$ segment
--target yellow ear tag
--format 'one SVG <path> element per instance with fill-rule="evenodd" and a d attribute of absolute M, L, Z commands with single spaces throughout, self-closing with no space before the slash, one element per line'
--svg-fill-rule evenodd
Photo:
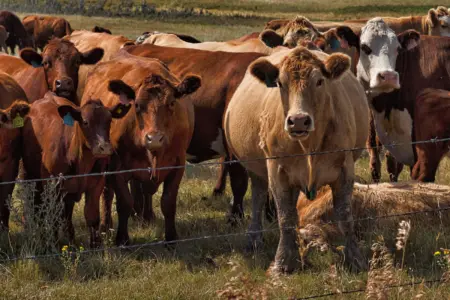
<path fill-rule="evenodd" d="M 20 128 L 24 126 L 24 118 L 22 118 L 18 113 L 15 118 L 13 120 L 13 128 Z"/>

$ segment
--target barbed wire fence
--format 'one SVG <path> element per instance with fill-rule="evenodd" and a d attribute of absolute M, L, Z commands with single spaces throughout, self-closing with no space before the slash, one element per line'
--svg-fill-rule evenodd
<path fill-rule="evenodd" d="M 171 166 L 155 168 L 138 168 L 126 170 L 120 170 L 74 175 L 63 175 L 53 176 L 46 178 L 29 179 L 27 180 L 21 179 L 5 182 L 0 182 L 0 185 L 17 184 L 22 184 L 53 181 L 60 183 L 75 178 L 98 176 L 108 176 L 136 172 L 147 172 L 151 173 L 155 170 L 172 170 L 186 168 L 210 167 L 215 166 L 240 163 L 243 164 L 268 160 L 282 159 L 322 155 L 347 152 L 361 151 L 373 149 L 379 147 L 357 147 L 348 149 L 339 149 L 327 151 L 316 151 L 309 153 L 305 153 L 279 156 L 265 157 L 243 160 L 233 160 L 218 162 L 207 162 L 196 164 L 189 164 L 177 166 Z M 137 251 L 154 247 L 167 246 L 186 243 L 193 243 L 208 240 L 248 236 L 254 234 L 260 234 L 270 232 L 277 232 L 281 229 L 277 227 L 254 231 L 250 231 L 212 235 L 205 235 L 180 239 L 172 241 L 159 241 L 132 245 L 96 248 L 83 250 L 80 254 L 85 256 L 90 254 L 111 251 L 133 250 Z M 380 215 L 381 216 L 359 218 L 351 221 L 355 223 L 369 221 L 375 221 L 385 219 L 405 217 L 423 214 L 437 213 L 441 213 L 445 211 L 450 211 L 450 206 L 448 207 L 439 207 L 435 209 L 429 209 L 413 211 L 403 213 Z M 0 264 L 5 264 L 19 261 L 49 259 L 62 257 L 63 253 L 51 253 L 40 255 L 25 255 L 0 258 Z M 365 292 L 365 289 L 355 289 L 357 290 L 342 291 L 338 293 L 329 293 L 305 297 L 295 298 L 293 299 L 312 299 L 330 297 L 345 294 L 353 294 Z M 384 147 L 395 147 L 407 144 L 412 145 L 431 143 L 435 144 L 449 142 L 450 138 L 436 138 L 428 140 L 405 143 L 393 143 Z M 436 284 L 447 283 L 439 279 L 409 283 L 386 287 L 389 288 L 395 288 L 420 284 Z M 335 225 L 339 223 L 335 221 L 330 221 L 321 223 L 320 225 Z M 299 227 L 293 227 L 284 229 L 292 230 Z"/>

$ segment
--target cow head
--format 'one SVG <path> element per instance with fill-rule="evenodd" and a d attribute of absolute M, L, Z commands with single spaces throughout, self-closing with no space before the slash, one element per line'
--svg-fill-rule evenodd
<path fill-rule="evenodd" d="M 177 121 L 173 116 L 176 111 L 179 111 L 179 106 L 178 99 L 184 96 L 194 92 L 200 87 L 201 81 L 199 77 L 192 75 L 186 76 L 180 83 L 174 78 L 170 78 L 157 74 L 150 74 L 140 85 L 137 89 L 136 95 L 135 106 L 137 129 L 135 133 L 136 144 L 141 146 L 153 153 L 158 153 L 164 150 L 165 147 L 170 144 L 175 133 Z M 110 82 L 109 90 L 119 95 L 121 99 L 127 99 L 133 90 L 133 89 L 122 81 L 118 80 Z"/>
<path fill-rule="evenodd" d="M 349 69 L 350 65 L 350 58 L 343 54 L 333 54 L 327 57 L 325 61 L 320 60 L 314 53 L 303 47 L 298 47 L 289 54 L 279 65 L 274 65 L 264 58 L 256 60 L 250 67 L 250 72 L 254 76 L 268 87 L 273 88 L 279 87 L 285 117 L 284 124 L 284 128 L 290 138 L 298 140 L 306 140 L 315 129 L 315 118 L 320 114 L 327 110 L 331 96 L 328 87 L 331 82 L 337 79 Z"/>
<path fill-rule="evenodd" d="M 119 119 L 125 116 L 131 107 L 131 103 L 119 103 L 110 108 L 104 106 L 100 100 L 89 100 L 81 107 L 76 107 L 72 105 L 62 105 L 58 107 L 58 112 L 64 123 L 71 126 L 75 125 L 77 130 L 81 131 L 85 146 L 90 149 L 95 157 L 100 158 L 108 156 L 112 154 L 113 148 L 110 142 L 110 127 L 112 118 Z"/>
<path fill-rule="evenodd" d="M 264 43 L 270 47 L 282 45 L 286 47 L 293 48 L 297 46 L 300 42 L 304 40 L 313 41 L 320 36 L 320 33 L 310 21 L 306 18 L 302 16 L 297 16 L 292 20 L 285 23 L 275 24 L 281 26 L 271 26 L 274 24 L 266 24 L 266 30 L 261 33 L 260 37 Z M 266 31 L 270 31 L 270 35 L 266 35 Z M 282 41 L 281 45 L 278 41 Z M 277 43 L 273 44 L 275 40 Z M 278 34 L 278 37 L 274 36 Z M 271 39 L 267 39 L 268 36 Z"/>
<path fill-rule="evenodd" d="M 6 128 L 11 129 L 18 128 L 23 126 L 23 120 L 30 110 L 30 104 L 22 100 L 17 100 L 6 109 L 0 109 L 0 128 Z M 21 120 L 18 125 L 15 122 L 16 118 L 20 118 Z"/>
<path fill-rule="evenodd" d="M 45 73 L 47 83 L 49 90 L 53 92 L 57 95 L 68 99 L 75 103 L 76 100 L 76 92 L 78 85 L 78 73 L 79 69 L 82 64 L 96 64 L 103 56 L 104 51 L 100 48 L 95 48 L 83 53 L 78 51 L 74 44 L 67 40 L 61 39 L 54 39 L 50 41 L 41 54 L 32 49 L 24 49 L 19 53 L 22 59 L 34 67 L 42 67 Z"/>
<path fill-rule="evenodd" d="M 430 9 L 426 18 L 426 24 L 428 31 L 428 35 L 437 36 L 441 36 L 450 37 L 450 17 L 448 11 L 443 7 L 438 7 L 437 10 Z"/>
<path fill-rule="evenodd" d="M 398 35 L 396 35 L 381 18 L 375 18 L 368 21 L 366 25 L 362 28 L 360 39 L 360 56 L 357 67 L 357 76 L 361 83 L 373 94 L 377 94 L 385 92 L 391 92 L 392 90 L 400 88 L 399 75 L 395 70 L 397 57 L 400 51 L 413 49 L 417 46 L 421 35 L 412 29 Z"/>

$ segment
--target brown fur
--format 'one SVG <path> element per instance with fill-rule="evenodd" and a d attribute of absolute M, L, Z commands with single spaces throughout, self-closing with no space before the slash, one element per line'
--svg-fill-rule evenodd
<path fill-rule="evenodd" d="M 415 103 L 415 140 L 422 141 L 433 139 L 444 139 L 450 137 L 450 91 L 446 90 L 430 89 L 425 89 L 419 94 Z M 412 171 L 412 179 L 427 182 L 433 182 L 440 162 L 444 156 L 448 154 L 450 141 L 436 143 L 418 144 L 415 147 L 417 154 L 417 161 Z"/>
<path fill-rule="evenodd" d="M 22 22 L 28 34 L 34 38 L 35 47 L 42 50 L 52 38 L 61 38 L 72 33 L 72 29 L 69 22 L 64 18 L 49 16 L 44 16 L 31 15 L 24 17 Z"/>
<path fill-rule="evenodd" d="M 7 53 L 7 46 L 6 41 L 9 35 L 9 34 L 4 26 L 0 25 L 0 51 L 5 51 L 3 52 Z"/>
<path fill-rule="evenodd" d="M 19 163 L 22 151 L 21 142 L 21 129 L 14 129 L 0 128 L 0 182 L 13 181 L 17 178 L 18 174 Z M 11 119 L 11 109 L 14 107 L 15 103 L 22 103 L 26 105 L 28 102 L 24 91 L 12 77 L 0 71 L 0 109 L 7 114 Z M 4 185 L 0 186 L 0 228 L 8 228 L 9 212 L 6 202 L 13 191 L 14 187 L 14 183 L 10 185 Z"/>
<path fill-rule="evenodd" d="M 9 36 L 6 41 L 7 46 L 10 48 L 10 53 L 15 55 L 15 49 L 17 46 L 21 49 L 28 47 L 33 47 L 34 45 L 32 39 L 32 37 L 28 34 L 19 18 L 13 13 L 9 11 L 0 11 L 0 25 L 4 26 L 6 30 L 9 34 Z"/>

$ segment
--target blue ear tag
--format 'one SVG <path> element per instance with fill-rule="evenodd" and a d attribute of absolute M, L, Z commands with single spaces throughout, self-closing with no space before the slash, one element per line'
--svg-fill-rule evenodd
<path fill-rule="evenodd" d="M 63 118 L 63 123 L 68 126 L 74 126 L 74 120 L 71 114 L 69 113 L 67 113 Z"/>
<path fill-rule="evenodd" d="M 335 38 L 334 37 L 330 43 L 331 48 L 334 50 L 339 48 L 340 46 L 340 42 Z"/>
<path fill-rule="evenodd" d="M 37 68 L 42 67 L 42 63 L 39 63 L 35 61 L 32 61 L 31 63 L 32 67 Z"/>
<path fill-rule="evenodd" d="M 20 128 L 24 126 L 24 118 L 22 118 L 18 113 L 15 118 L 13 120 L 13 128 Z"/>

